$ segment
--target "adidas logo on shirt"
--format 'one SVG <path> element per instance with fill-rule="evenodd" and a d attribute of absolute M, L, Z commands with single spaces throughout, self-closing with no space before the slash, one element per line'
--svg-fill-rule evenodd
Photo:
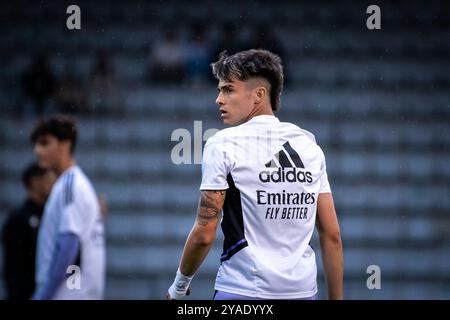
<path fill-rule="evenodd" d="M 283 144 L 283 148 L 274 155 L 274 158 L 264 165 L 267 169 L 260 172 L 259 177 L 260 181 L 264 183 L 276 183 L 285 182 L 294 183 L 298 182 L 303 183 L 312 183 L 312 173 L 309 171 L 303 170 L 305 167 L 299 155 L 291 146 L 289 141 Z"/>

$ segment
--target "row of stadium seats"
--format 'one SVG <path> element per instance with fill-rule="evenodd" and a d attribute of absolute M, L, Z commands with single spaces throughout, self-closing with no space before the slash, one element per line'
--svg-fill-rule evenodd
<path fill-rule="evenodd" d="M 368 149 L 366 152 L 389 157 L 386 153 L 397 154 L 407 153 L 411 155 L 419 155 L 424 151 L 431 151 L 438 152 L 443 150 L 446 140 L 446 125 L 442 123 L 429 123 L 421 124 L 419 131 L 415 122 L 406 122 L 396 125 L 387 123 L 381 131 L 377 122 L 365 123 L 363 126 L 353 122 L 347 121 L 340 123 L 326 122 L 316 119 L 296 122 L 303 128 L 314 133 L 317 142 L 331 152 L 350 151 L 357 149 Z M 204 133 L 211 129 L 222 129 L 222 125 L 216 121 L 203 121 L 199 123 L 193 123 L 200 120 L 185 121 L 162 119 L 158 121 L 154 119 L 144 120 L 137 119 L 128 121 L 112 120 L 106 120 L 101 123 L 87 120 L 79 124 L 82 131 L 80 137 L 81 151 L 102 148 L 108 149 L 113 144 L 117 153 L 125 149 L 133 149 L 155 154 L 172 149 L 179 142 L 188 141 L 192 144 L 196 141 L 201 142 Z M 16 123 L 12 122 L 2 128 L 3 133 L 2 139 L 5 146 L 10 142 L 19 149 L 29 150 L 30 146 L 29 135 L 34 122 L 23 126 L 19 132 L 13 131 Z M 194 133 L 194 128 L 201 129 L 200 133 Z M 179 137 L 178 132 L 183 135 Z"/>
<path fill-rule="evenodd" d="M 337 54 L 346 52 L 358 56 L 376 56 L 382 53 L 386 54 L 390 52 L 409 53 L 413 56 L 405 59 L 410 59 L 428 53 L 448 52 L 449 44 L 439 40 L 444 35 L 446 31 L 434 30 L 428 34 L 412 32 L 406 35 L 400 30 L 393 30 L 389 33 L 368 33 L 362 28 L 349 29 L 348 32 L 331 34 L 318 26 L 298 25 L 290 26 L 284 22 L 271 29 L 289 50 L 288 57 L 293 57 L 300 52 L 311 56 L 318 53 L 325 54 L 333 53 Z M 160 37 L 165 27 L 164 25 L 125 25 L 114 24 L 103 26 L 100 32 L 91 33 L 87 32 L 74 32 L 70 33 L 62 28 L 56 28 L 52 23 L 42 26 L 39 30 L 40 37 L 35 37 L 36 30 L 30 25 L 25 24 L 12 29 L 6 26 L 4 42 L 4 49 L 17 49 L 19 53 L 26 53 L 21 50 L 31 45 L 34 53 L 46 48 L 58 48 L 63 53 L 86 48 L 99 47 L 104 48 L 115 54 L 147 54 L 153 41 Z M 206 35 L 213 40 L 220 31 L 220 25 L 217 21 L 209 24 L 210 28 L 206 31 Z M 178 28 L 181 38 L 188 38 L 189 21 L 181 21 Z M 364 36 L 358 43 L 351 40 L 359 36 L 364 32 Z M 364 23 L 357 22 L 356 26 L 366 27 Z M 53 38 L 52 43 L 44 40 L 49 38 Z M 299 34 L 299 27 L 304 31 Z M 94 25 L 89 27 L 97 29 Z"/>
<path fill-rule="evenodd" d="M 144 84 L 147 69 L 151 64 L 150 49 L 173 18 L 184 41 L 189 35 L 188 27 L 194 19 L 204 19 L 208 24 L 207 39 L 214 40 L 220 34 L 222 22 L 231 20 L 240 26 L 237 38 L 246 38 L 258 22 L 270 21 L 271 29 L 284 48 L 288 83 L 282 98 L 281 120 L 291 121 L 314 133 L 327 157 L 327 167 L 341 226 L 346 266 L 345 297 L 352 299 L 448 298 L 450 290 L 449 221 L 449 123 L 450 45 L 448 40 L 449 12 L 433 2 L 423 6 L 413 2 L 399 8 L 390 3 L 382 4 L 382 30 L 370 32 L 365 28 L 366 6 L 348 1 L 336 8 L 329 2 L 320 0 L 313 3 L 279 2 L 276 7 L 268 3 L 241 2 L 235 5 L 214 1 L 157 3 L 141 1 L 77 1 L 82 10 L 82 30 L 73 33 L 65 29 L 65 3 L 44 4 L 18 1 L 1 3 L 3 33 L 0 54 L 4 62 L 0 76 L 0 178 L 0 226 L 11 208 L 19 203 L 25 195 L 20 182 L 20 171 L 34 158 L 28 136 L 37 117 L 30 115 L 20 118 L 18 110 L 26 103 L 21 85 L 21 77 L 37 53 L 49 48 L 53 53 L 51 63 L 56 77 L 62 77 L 70 66 L 86 85 L 97 51 L 108 50 L 119 82 L 117 90 L 121 99 L 117 104 L 77 116 L 80 138 L 76 153 L 78 162 L 92 180 L 98 192 L 106 196 L 109 206 L 107 225 L 107 299 L 160 299 L 172 281 L 185 238 L 194 220 L 201 174 L 200 165 L 173 165 L 170 154 L 177 141 L 170 141 L 173 130 L 183 128 L 194 134 L 194 121 L 202 120 L 202 132 L 210 128 L 222 128 L 215 103 L 217 89 L 213 83 L 201 87 L 178 85 Z M 192 285 L 193 298 L 209 299 L 221 251 L 220 232 L 214 248 Z M 382 273 L 382 290 L 367 290 L 368 265 L 379 265 Z M 318 239 L 316 233 L 312 242 L 318 258 L 320 298 L 326 298 Z M 3 288 L 0 279 L 0 297 Z"/>
<path fill-rule="evenodd" d="M 320 87 L 320 85 L 332 85 L 336 84 L 344 86 L 357 88 L 361 85 L 376 85 L 388 87 L 398 83 L 407 86 L 426 87 L 432 84 L 437 87 L 446 85 L 448 87 L 449 80 L 448 73 L 448 68 L 442 68 L 442 60 L 426 62 L 404 61 L 399 62 L 391 61 L 380 61 L 379 55 L 372 58 L 360 54 L 359 62 L 347 58 L 338 64 L 334 60 L 323 61 L 323 58 L 305 57 L 304 53 L 299 53 L 286 61 L 286 66 L 290 73 L 288 78 L 294 83 L 304 85 Z M 148 71 L 151 65 L 148 52 L 135 55 L 128 53 L 112 56 L 112 63 L 119 79 L 126 84 L 138 84 L 143 82 L 148 75 Z M 94 61 L 91 55 L 78 55 L 69 61 L 64 56 L 52 58 L 52 65 L 55 75 L 62 77 L 69 67 L 81 78 L 85 78 L 90 74 Z M 18 54 L 4 69 L 0 81 L 7 83 L 12 75 L 24 73 L 29 64 L 29 55 Z M 360 66 L 354 69 L 355 64 Z"/>
<path fill-rule="evenodd" d="M 219 19 L 231 19 L 241 12 L 252 23 L 265 19 L 278 19 L 273 22 L 283 21 L 291 24 L 300 22 L 307 23 L 316 23 L 320 24 L 353 22 L 360 21 L 366 10 L 367 4 L 362 3 L 357 5 L 351 1 L 343 1 L 338 8 L 328 1 L 321 0 L 313 3 L 303 2 L 284 1 L 278 2 L 275 8 L 270 2 L 262 3 L 242 3 L 238 6 L 231 7 L 226 1 L 198 1 L 191 3 L 179 1 L 153 3 L 155 2 L 130 1 L 125 11 L 119 1 L 78 1 L 77 3 L 82 9 L 87 22 L 97 21 L 101 18 L 107 21 L 112 21 L 118 24 L 137 23 L 143 23 L 151 21 L 159 21 L 165 23 L 174 19 L 184 14 L 185 19 L 196 19 L 212 17 Z M 417 9 L 420 2 L 412 1 L 410 5 L 402 5 L 401 10 L 393 4 L 382 2 L 381 7 L 390 13 L 383 17 L 389 25 L 411 26 L 434 19 L 436 24 L 449 24 L 441 14 L 441 2 L 433 2 L 421 7 L 421 15 L 417 15 Z M 48 19 L 49 21 L 57 19 L 67 6 L 63 3 L 51 6 L 43 6 L 38 3 L 30 3 L 26 1 L 15 1 L 17 2 L 1 4 L 6 16 L 10 19 L 5 21 L 28 21 L 32 18 Z M 316 9 L 320 6 L 320 10 Z"/>
<path fill-rule="evenodd" d="M 375 152 L 362 152 L 357 149 L 337 152 L 325 149 L 327 156 L 327 165 L 331 179 L 338 179 L 340 185 L 345 185 L 363 184 L 367 182 L 381 186 L 386 185 L 394 187 L 415 184 L 427 186 L 445 187 L 450 174 L 448 167 L 448 156 L 442 153 L 428 155 L 421 150 L 420 152 L 394 153 L 389 151 Z M 104 148 L 86 148 L 77 152 L 79 164 L 94 178 L 102 179 L 109 183 L 134 180 L 138 182 L 151 184 L 155 182 L 162 183 L 165 179 L 180 182 L 198 183 L 201 166 L 193 164 L 174 165 L 170 155 L 171 149 L 163 149 L 159 151 L 150 149 L 114 148 L 102 147 Z M 18 178 L 21 170 L 32 158 L 31 146 L 14 152 L 4 150 L 0 153 L 5 162 L 0 169 L 3 178 L 13 179 Z M 193 163 L 196 155 L 192 155 L 190 159 Z"/>
<path fill-rule="evenodd" d="M 339 179 L 335 179 L 336 186 L 333 190 L 336 198 L 337 206 L 352 212 L 361 207 L 381 207 L 388 211 L 399 207 L 403 207 L 414 212 L 428 211 L 436 206 L 440 206 L 442 216 L 444 211 L 450 209 L 450 202 L 448 198 L 448 185 L 444 182 L 437 184 L 426 183 L 404 184 L 398 182 L 386 184 L 382 181 L 372 184 L 370 180 L 363 183 L 342 183 Z M 174 179 L 160 177 L 154 180 L 138 181 L 134 182 L 132 178 L 127 179 L 125 175 L 122 179 L 104 179 L 96 177 L 100 181 L 96 183 L 98 192 L 106 194 L 112 208 L 119 205 L 131 207 L 135 205 L 146 206 L 162 206 L 170 202 L 176 194 L 176 205 L 185 206 L 197 202 L 200 179 L 192 179 L 182 182 L 180 178 Z M 20 186 L 19 182 L 11 181 L 2 181 L 0 185 L 3 190 L 0 199 L 6 207 L 20 200 L 20 194 L 16 192 Z M 384 210 L 380 210 L 380 215 L 384 214 Z M 363 185 L 370 182 L 368 186 Z"/>

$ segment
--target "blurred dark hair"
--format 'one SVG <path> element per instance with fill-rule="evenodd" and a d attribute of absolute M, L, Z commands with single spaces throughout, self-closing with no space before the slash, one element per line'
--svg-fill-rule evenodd
<path fill-rule="evenodd" d="M 37 163 L 33 163 L 29 165 L 28 165 L 22 173 L 22 182 L 26 189 L 30 188 L 31 183 L 31 179 L 35 177 L 40 177 L 46 174 L 47 174 L 48 170 L 47 169 L 42 167 L 38 164 Z"/>
<path fill-rule="evenodd" d="M 77 140 L 77 131 L 76 127 L 75 122 L 71 117 L 59 115 L 57 116 L 53 116 L 47 119 L 41 120 L 34 128 L 30 136 L 31 141 L 34 143 L 41 137 L 45 135 L 50 135 L 55 137 L 60 141 L 71 141 L 71 153 L 74 152 Z"/>
<path fill-rule="evenodd" d="M 218 61 L 211 64 L 213 75 L 219 80 L 223 80 L 230 81 L 231 76 L 243 81 L 252 78 L 260 77 L 266 79 L 270 85 L 270 99 L 272 110 L 276 112 L 280 110 L 280 99 L 282 91 L 284 79 L 282 62 L 279 56 L 267 50 L 259 49 L 252 49 L 250 50 L 242 51 L 229 56 L 226 51 L 221 52 Z"/>

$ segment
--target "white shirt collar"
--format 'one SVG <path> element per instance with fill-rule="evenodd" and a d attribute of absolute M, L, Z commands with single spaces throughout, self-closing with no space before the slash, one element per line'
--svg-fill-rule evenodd
<path fill-rule="evenodd" d="M 259 115 L 252 118 L 248 121 L 245 123 L 266 123 L 275 122 L 279 122 L 279 120 L 276 116 L 272 115 Z"/>

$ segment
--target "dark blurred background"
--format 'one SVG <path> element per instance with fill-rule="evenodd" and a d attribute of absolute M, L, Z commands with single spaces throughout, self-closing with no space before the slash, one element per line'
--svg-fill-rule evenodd
<path fill-rule="evenodd" d="M 108 202 L 107 235 L 107 274 L 106 297 L 112 299 L 161 299 L 172 282 L 185 239 L 194 221 L 201 175 L 200 164 L 173 164 L 170 153 L 178 141 L 171 141 L 171 133 L 178 128 L 188 129 L 194 140 L 194 121 L 202 121 L 202 129 L 223 128 L 215 102 L 217 88 L 208 66 L 224 48 L 230 52 L 257 47 L 271 50 L 283 57 L 287 81 L 278 118 L 293 122 L 315 134 L 327 157 L 327 167 L 343 235 L 345 263 L 345 297 L 351 299 L 450 299 L 450 60 L 450 6 L 445 2 L 321 1 L 300 2 L 294 1 L 28 1 L 0 2 L 1 45 L 0 100 L 0 227 L 10 210 L 24 198 L 25 192 L 20 183 L 20 173 L 34 158 L 28 137 L 33 124 L 41 117 L 55 113 L 69 113 L 77 118 L 80 135 L 75 158 Z M 213 250 L 193 282 L 191 299 L 211 299 L 221 248 L 220 235 Z M 372 3 L 381 7 L 381 30 L 368 30 L 366 9 Z M 66 9 L 72 3 L 81 8 L 81 30 L 68 30 Z M 369 265 L 378 265 L 381 270 L 381 290 L 369 290 L 366 285 Z M 326 298 L 318 241 L 316 234 L 313 243 L 318 257 L 320 298 Z M 3 277 L 0 273 L 0 297 L 5 296 Z"/>

